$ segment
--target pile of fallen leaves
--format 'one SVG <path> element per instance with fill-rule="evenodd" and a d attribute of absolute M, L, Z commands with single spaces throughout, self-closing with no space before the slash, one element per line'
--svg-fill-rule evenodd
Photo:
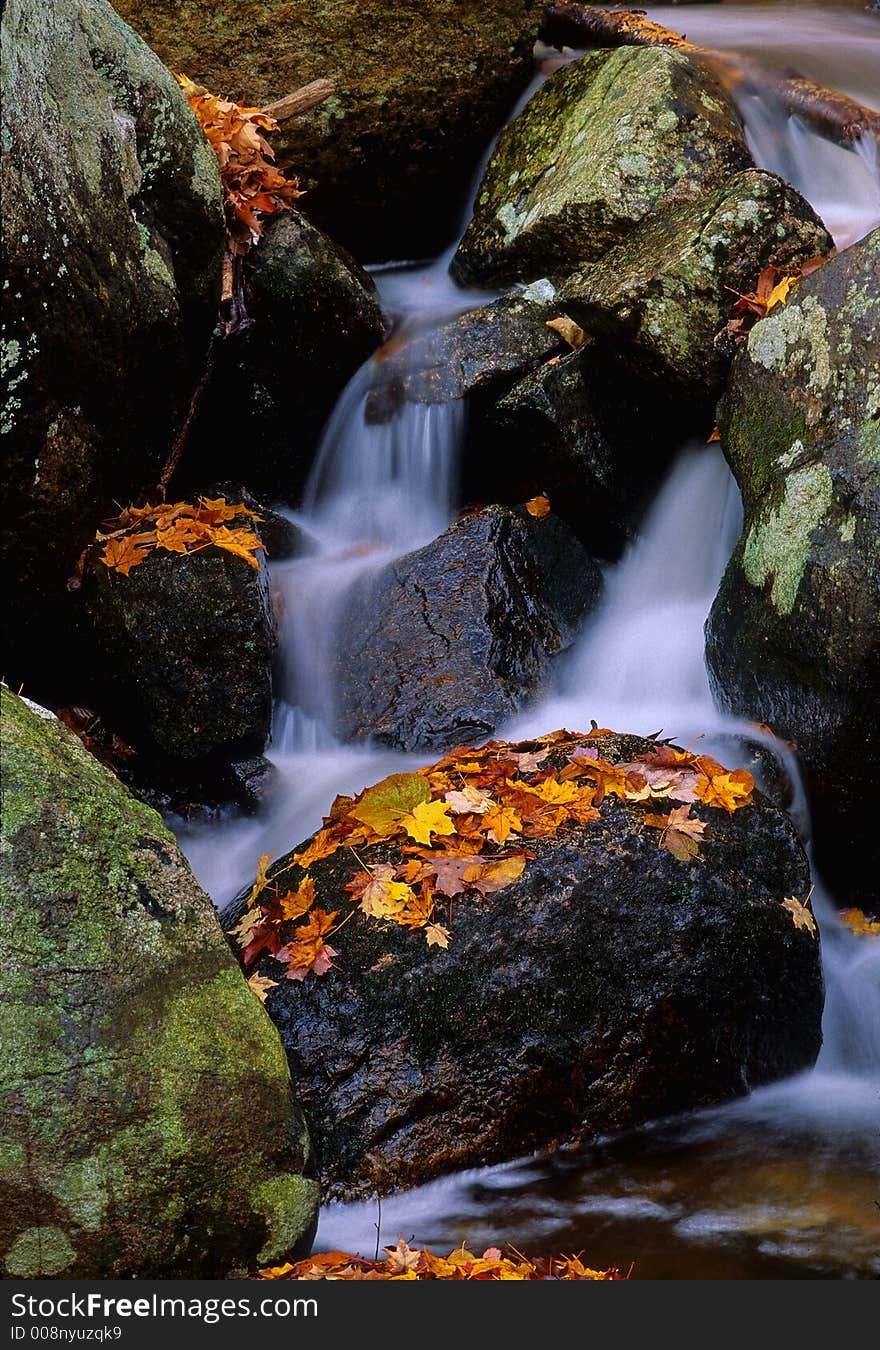
<path fill-rule="evenodd" d="M 754 290 L 742 294 L 729 287 L 724 288 L 737 296 L 731 317 L 715 339 L 716 347 L 727 343 L 740 344 L 745 340 L 752 326 L 779 305 L 785 303 L 791 290 L 800 280 L 814 272 L 827 261 L 827 257 L 815 256 L 808 260 L 795 271 L 786 271 L 771 263 L 760 273 Z"/>
<path fill-rule="evenodd" d="M 671 856 L 686 863 L 696 858 L 708 824 L 692 812 L 697 805 L 732 813 L 751 802 L 754 782 L 747 770 L 729 771 L 712 758 L 658 742 L 634 760 L 613 764 L 601 753 L 602 738 L 614 733 L 596 727 L 588 736 L 561 730 L 527 743 L 492 741 L 483 746 L 457 748 L 433 765 L 412 773 L 395 773 L 355 797 L 337 796 L 321 830 L 291 860 L 301 871 L 296 888 L 282 891 L 272 876 L 270 855 L 262 855 L 243 915 L 233 929 L 245 971 L 264 953 L 271 955 L 291 981 L 328 973 L 337 954 L 329 939 L 351 918 L 394 924 L 423 933 L 429 946 L 449 947 L 454 904 L 489 899 L 518 879 L 534 854 L 529 844 L 599 819 L 603 802 L 614 797 L 643 808 L 642 825 Z M 329 911 L 316 905 L 316 883 L 308 869 L 344 849 L 352 860 L 353 875 L 337 897 L 339 906 Z M 784 903 L 796 925 L 816 931 L 807 905 L 791 896 Z M 358 851 L 379 844 L 387 846 L 387 860 L 368 865 Z M 250 986 L 261 1000 L 278 982 L 255 973 Z"/>
<path fill-rule="evenodd" d="M 297 179 L 288 179 L 276 169 L 274 151 L 261 133 L 279 130 L 274 118 L 258 108 L 244 107 L 230 100 L 221 99 L 182 75 L 177 75 L 178 81 L 218 159 L 224 192 L 226 217 L 230 251 L 236 254 L 244 253 L 261 235 L 263 218 L 290 207 L 302 193 Z"/>
<path fill-rule="evenodd" d="M 257 1278 L 264 1280 L 448 1280 L 516 1281 L 539 1280 L 620 1280 L 627 1278 L 614 1268 L 598 1271 L 585 1266 L 579 1256 L 529 1259 L 509 1246 L 505 1254 L 498 1248 L 489 1248 L 480 1257 L 469 1251 L 463 1245 L 444 1258 L 436 1256 L 426 1249 L 412 1248 L 401 1238 L 395 1247 L 386 1247 L 387 1258 L 371 1260 L 339 1251 L 314 1255 L 299 1262 L 261 1270 Z"/>
<path fill-rule="evenodd" d="M 243 518 L 256 522 L 262 518 L 242 503 L 230 504 L 223 498 L 212 499 L 200 497 L 197 504 L 181 503 L 127 507 L 110 524 L 117 528 L 96 533 L 96 541 L 105 545 L 100 559 L 108 568 L 126 576 L 156 549 L 178 554 L 189 554 L 214 546 L 242 558 L 257 571 L 261 564 L 256 554 L 265 547 L 255 532 L 246 526 L 231 528 L 228 522 Z M 80 559 L 77 576 L 81 575 L 85 554 Z"/>

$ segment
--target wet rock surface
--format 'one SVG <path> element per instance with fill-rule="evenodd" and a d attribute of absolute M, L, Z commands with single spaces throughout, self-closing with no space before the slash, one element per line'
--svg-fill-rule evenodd
<path fill-rule="evenodd" d="M 100 544 L 92 550 L 85 571 L 82 606 L 103 707 L 113 710 L 115 723 L 140 754 L 139 767 L 165 778 L 176 775 L 191 779 L 226 778 L 229 764 L 261 753 L 270 732 L 272 703 L 272 670 L 276 633 L 264 552 L 255 554 L 263 566 L 255 571 L 245 560 L 213 546 L 186 555 L 155 550 L 126 576 L 109 569 L 99 560 Z"/>
<path fill-rule="evenodd" d="M 580 262 L 594 261 L 620 240 L 646 215 L 694 198 L 721 185 L 732 173 L 753 166 L 734 107 L 710 73 L 680 53 L 661 48 L 623 48 L 589 53 L 552 75 L 500 137 L 478 191 L 474 214 L 453 261 L 452 272 L 460 282 L 493 284 L 567 274 Z"/>
<path fill-rule="evenodd" d="M 535 520 L 526 511 L 493 506 L 463 518 L 432 543 L 401 558 L 358 584 L 338 625 L 336 729 L 345 740 L 368 738 L 403 749 L 443 748 L 486 735 L 549 684 L 554 658 L 572 642 L 581 620 L 597 601 L 602 580 L 598 569 L 566 525 L 551 515 Z"/>
<path fill-rule="evenodd" d="M 220 1278 L 242 1275 L 293 1250 L 308 1250 L 316 1222 L 319 1189 L 309 1169 L 310 1143 L 279 1038 L 229 953 L 210 901 L 196 883 L 175 841 L 152 810 L 134 799 L 53 715 L 3 690 L 3 868 L 2 1065 L 0 1072 L 3 1156 L 0 1178 L 0 1258 L 6 1278 Z"/>
<path fill-rule="evenodd" d="M 60 639 L 69 640 L 65 580 L 112 500 L 125 501 L 157 480 L 209 340 L 220 292 L 223 219 L 217 161 L 172 75 L 104 0 L 51 0 L 39 5 L 10 0 L 3 9 L 4 152 L 3 157 L 4 343 L 6 468 L 3 505 L 6 623 L 16 654 L 5 672 L 35 690 L 55 688 L 61 676 L 55 659 Z"/>
<path fill-rule="evenodd" d="M 200 412 L 185 468 L 189 477 L 218 472 L 245 479 L 251 490 L 281 501 L 296 501 L 312 462 L 320 434 L 341 392 L 355 371 L 383 341 L 386 327 L 373 282 L 354 259 L 298 212 L 289 212 L 269 222 L 259 245 L 248 254 L 244 263 L 245 302 L 251 325 L 220 346 L 216 370 Z"/>
<path fill-rule="evenodd" d="M 757 324 L 734 364 L 721 411 L 722 444 L 744 496 L 744 529 L 707 623 L 707 659 L 717 696 L 726 708 L 770 724 L 778 734 L 796 743 L 811 790 L 820 862 L 826 853 L 841 895 L 864 896 L 873 892 L 879 858 L 870 797 L 880 769 L 878 722 L 868 714 L 878 703 L 880 482 L 880 303 L 877 291 L 880 231 L 834 258 L 799 284 L 785 305 Z"/>
<path fill-rule="evenodd" d="M 227 0 L 115 0 L 116 5 L 172 70 L 181 70 L 216 93 L 261 106 L 281 98 L 317 77 L 336 81 L 336 93 L 309 115 L 285 123 L 273 139 L 281 164 L 316 185 L 307 198 L 309 215 L 364 260 L 425 256 L 446 245 L 454 230 L 463 190 L 490 138 L 533 73 L 532 48 L 546 8 L 540 0 L 412 0 L 402 7 L 377 0 L 340 5 L 339 0 L 253 0 L 244 7 Z"/>
<path fill-rule="evenodd" d="M 263 955 L 255 968 L 277 980 L 266 1006 L 281 1034 L 319 1152 L 325 1195 L 350 1199 L 416 1185 L 459 1168 L 476 1166 L 621 1130 L 670 1113 L 723 1100 L 812 1064 L 819 1048 L 822 989 L 818 943 L 781 905 L 786 896 L 805 896 L 810 885 L 807 858 L 787 815 L 760 796 L 734 814 L 692 807 L 707 822 L 699 858 L 684 863 L 657 846 L 657 831 L 645 831 L 643 808 L 606 796 L 598 820 L 528 843 L 534 854 L 519 879 L 489 899 L 460 895 L 453 905 L 449 949 L 427 946 L 421 934 L 358 917 L 332 935 L 337 969 L 301 982 L 284 979 L 276 962 Z M 357 863 L 346 848 L 310 866 L 319 902 L 334 911 L 356 866 L 397 859 L 400 851 L 387 844 L 360 849 Z M 616 764 L 653 747 L 637 737 L 602 735 L 601 754 Z M 304 873 L 288 854 L 272 867 L 279 894 L 296 889 Z M 228 929 L 243 910 L 242 896 L 223 922 Z"/>

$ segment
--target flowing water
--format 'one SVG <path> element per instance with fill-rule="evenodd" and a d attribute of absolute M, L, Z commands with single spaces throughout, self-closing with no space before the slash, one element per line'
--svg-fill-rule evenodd
<path fill-rule="evenodd" d="M 584 1250 L 593 1264 L 635 1265 L 641 1278 L 872 1276 L 880 1271 L 880 945 L 842 929 L 817 877 L 813 903 L 821 927 L 826 989 L 823 1048 L 815 1070 L 726 1106 L 599 1142 L 587 1153 L 546 1156 L 461 1174 L 382 1202 L 382 1242 L 403 1236 L 442 1249 L 466 1238 L 477 1247 L 505 1239 L 528 1251 Z M 271 569 L 281 623 L 282 669 L 270 753 L 280 779 L 271 807 L 260 817 L 180 832 L 195 872 L 221 907 L 252 875 L 258 854 L 285 852 L 316 828 L 333 797 L 420 762 L 389 751 L 339 745 L 333 734 L 334 624 L 356 578 L 436 536 L 454 517 L 463 417 L 460 405 L 405 405 L 388 423 L 370 424 L 367 395 L 382 381 L 382 361 L 373 359 L 354 377 L 329 421 L 297 522 L 310 545 L 304 556 Z M 740 754 L 739 724 L 714 710 L 703 660 L 703 624 L 740 525 L 739 493 L 717 447 L 685 446 L 645 521 L 640 538 L 607 577 L 603 601 L 565 663 L 555 693 L 501 731 L 515 737 L 597 722 L 637 733 L 658 730 L 687 744 L 699 737 L 730 763 Z M 650 11 L 650 16 L 708 46 L 760 53 L 875 106 L 880 100 L 880 21 L 855 11 L 726 5 Z M 740 103 L 754 157 L 800 187 L 844 246 L 880 220 L 877 166 L 870 154 L 837 150 L 765 100 L 748 94 Z M 375 269 L 383 304 L 402 340 L 486 299 L 457 289 L 448 278 L 449 252 L 434 263 Z M 329 1206 L 322 1214 L 317 1246 L 371 1252 L 376 1244 L 377 1206 Z M 806 813 L 796 792 L 794 816 L 807 829 Z"/>

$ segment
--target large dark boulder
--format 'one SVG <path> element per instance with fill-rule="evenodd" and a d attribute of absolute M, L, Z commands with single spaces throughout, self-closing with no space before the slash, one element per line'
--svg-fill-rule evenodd
<path fill-rule="evenodd" d="M 589 341 L 576 353 L 550 322 L 566 320 L 556 288 L 546 277 L 415 336 L 375 367 L 376 382 L 368 398 L 368 417 L 379 422 L 393 416 L 404 402 L 441 403 L 463 398 L 467 409 L 462 460 L 462 489 L 466 500 L 516 503 L 538 493 L 550 493 L 554 510 L 587 541 L 592 556 L 617 558 L 681 436 L 681 415 L 664 389 L 633 377 L 604 339 Z M 654 430 L 649 444 L 645 436 L 646 423 Z"/>
<path fill-rule="evenodd" d="M 338 733 L 346 740 L 368 738 L 404 749 L 444 748 L 487 734 L 548 686 L 555 657 L 571 643 L 584 616 L 596 604 L 601 584 L 600 572 L 568 527 L 551 514 L 537 520 L 525 511 L 493 506 L 463 518 L 430 544 L 403 557 L 360 583 L 353 591 L 338 626 L 336 720 Z"/>
<path fill-rule="evenodd" d="M 3 772 L 2 1045 L 0 1072 L 0 1259 L 6 1279 L 211 1278 L 239 1276 L 310 1246 L 320 1196 L 309 1169 L 310 1143 L 278 1036 L 232 959 L 212 907 L 157 814 L 130 795 L 52 714 L 2 690 Z"/>
<path fill-rule="evenodd" d="M 270 221 L 258 246 L 247 255 L 244 264 L 245 299 L 250 325 L 220 347 L 216 371 L 204 401 L 183 469 L 192 482 L 218 471 L 244 478 L 253 490 L 268 493 L 274 500 L 296 500 L 310 468 L 321 432 L 347 381 L 385 338 L 385 323 L 372 280 L 352 258 L 298 212 L 289 212 Z"/>
<path fill-rule="evenodd" d="M 778 734 L 795 742 L 810 786 L 819 855 L 841 899 L 866 899 L 875 889 L 880 856 L 872 806 L 880 767 L 880 721 L 872 713 L 880 696 L 880 298 L 880 229 L 797 284 L 786 304 L 755 325 L 733 366 L 720 417 L 723 447 L 740 486 L 744 508 L 744 531 L 726 572 L 707 625 L 707 658 L 717 697 L 724 707 L 771 725 Z"/>
<path fill-rule="evenodd" d="M 272 663 L 277 640 L 264 551 L 257 551 L 258 571 L 243 558 L 214 546 L 183 554 L 155 550 L 125 576 L 100 562 L 102 545 L 93 546 L 86 563 L 81 602 L 95 676 L 96 697 L 127 740 L 140 754 L 140 769 L 164 779 L 206 781 L 209 785 L 235 761 L 261 754 L 269 734 L 272 708 Z M 236 517 L 232 527 L 252 526 L 248 517 Z"/>
<path fill-rule="evenodd" d="M 706 824 L 699 856 L 683 862 L 658 845 L 658 831 L 645 825 L 645 804 L 606 796 L 594 822 L 561 827 L 555 837 L 507 840 L 506 849 L 528 847 L 532 854 L 519 878 L 482 901 L 473 891 L 452 902 L 448 949 L 428 945 L 423 933 L 357 914 L 348 922 L 346 887 L 360 867 L 404 859 L 399 842 L 345 848 L 309 865 L 319 904 L 336 915 L 334 970 L 300 980 L 284 978 L 285 967 L 264 952 L 254 968 L 276 981 L 266 1007 L 282 1035 L 314 1137 L 326 1196 L 361 1197 L 415 1185 L 460 1168 L 477 1166 L 635 1126 L 649 1119 L 724 1100 L 811 1065 L 818 1051 L 823 997 L 818 940 L 807 924 L 798 928 L 784 900 L 807 897 L 808 861 L 788 815 L 759 796 L 733 814 L 696 803 L 690 811 Z M 591 741 L 592 750 L 617 764 L 657 747 L 635 737 L 604 735 Z M 304 873 L 289 853 L 272 867 L 272 888 L 280 896 L 298 888 Z M 564 766 L 570 743 L 541 762 Z M 243 911 L 241 897 L 225 922 L 232 927 Z M 535 743 L 512 748 L 540 752 Z"/>
<path fill-rule="evenodd" d="M 113 0 L 118 10 L 135 26 L 172 70 L 181 71 L 218 93 L 260 106 L 278 100 L 314 78 L 332 78 L 337 86 L 335 94 L 311 114 L 284 123 L 274 139 L 280 162 L 317 186 L 307 199 L 309 215 L 363 259 L 424 256 L 439 250 L 453 234 L 470 173 L 533 71 L 532 49 L 546 8 L 543 0 L 409 0 L 403 5 L 383 0 L 250 0 L 246 5 L 223 0 Z"/>
<path fill-rule="evenodd" d="M 714 192 L 644 219 L 617 245 L 595 262 L 575 272 L 560 288 L 556 299 L 564 311 L 593 336 L 612 346 L 622 366 L 636 379 L 658 381 L 685 403 L 711 411 L 722 389 L 731 358 L 713 341 L 725 324 L 737 295 L 754 290 L 762 270 L 772 262 L 782 271 L 796 272 L 807 260 L 833 252 L 833 240 L 812 208 L 796 191 L 774 175 L 754 168 L 735 175 Z"/>
<path fill-rule="evenodd" d="M 474 214 L 453 261 L 452 272 L 462 282 L 496 283 L 567 275 L 579 262 L 595 261 L 646 215 L 694 198 L 721 185 L 732 173 L 753 165 L 734 106 L 709 72 L 681 53 L 662 48 L 621 48 L 590 53 L 553 74 L 501 135 L 478 190 Z"/>
<path fill-rule="evenodd" d="M 69 646 L 66 577 L 112 500 L 125 502 L 157 479 L 207 348 L 219 298 L 224 228 L 217 161 L 172 75 L 104 0 L 7 0 L 2 17 L 3 129 L 4 372 L 7 382 L 3 424 L 6 458 L 3 508 L 6 623 L 11 642 L 6 674 L 36 691 L 56 689 L 71 677 L 70 661 L 57 662 L 59 646 Z"/>

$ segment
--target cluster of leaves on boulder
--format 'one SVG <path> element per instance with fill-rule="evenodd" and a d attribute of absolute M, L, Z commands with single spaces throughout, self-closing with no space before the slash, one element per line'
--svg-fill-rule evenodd
<path fill-rule="evenodd" d="M 302 193 L 297 179 L 285 178 L 274 165 L 275 153 L 261 132 L 279 130 L 275 119 L 259 108 L 242 106 L 230 100 L 219 98 L 182 75 L 176 75 L 185 95 L 217 156 L 224 192 L 229 249 L 234 254 L 242 254 L 260 237 L 263 218 L 290 207 Z"/>
<path fill-rule="evenodd" d="M 815 256 L 803 263 L 797 271 L 786 271 L 771 263 L 763 269 L 758 278 L 754 290 L 744 293 L 737 292 L 730 287 L 725 288 L 738 297 L 726 326 L 715 337 L 716 346 L 728 341 L 737 344 L 744 342 L 752 326 L 779 305 L 785 303 L 792 288 L 803 278 L 810 275 L 827 261 L 827 257 Z"/>
<path fill-rule="evenodd" d="M 371 1260 L 339 1251 L 313 1255 L 301 1261 L 261 1270 L 257 1278 L 264 1280 L 442 1280 L 502 1281 L 561 1280 L 620 1280 L 628 1278 L 615 1268 L 599 1271 L 585 1266 L 580 1255 L 530 1259 L 510 1246 L 504 1253 L 497 1247 L 489 1248 L 479 1257 L 463 1245 L 444 1257 L 436 1256 L 426 1249 L 412 1248 L 401 1237 L 395 1247 L 386 1247 L 387 1258 Z"/>
<path fill-rule="evenodd" d="M 643 827 L 656 834 L 657 845 L 685 863 L 697 858 L 708 823 L 693 813 L 698 807 L 734 812 L 752 801 L 753 778 L 746 770 L 729 771 L 709 756 L 675 748 L 662 741 L 633 761 L 612 764 L 601 753 L 602 737 L 614 734 L 604 727 L 586 735 L 560 730 L 530 742 L 491 741 L 481 747 L 457 747 L 435 764 L 412 773 L 395 773 L 355 797 L 337 796 L 321 830 L 292 859 L 296 888 L 283 891 L 273 882 L 270 856 L 263 853 L 243 915 L 233 929 L 245 971 L 265 952 L 284 968 L 287 980 L 328 973 L 338 953 L 329 941 L 349 919 L 395 924 L 423 933 L 428 945 L 446 949 L 451 939 L 455 904 L 488 900 L 519 878 L 534 856 L 529 844 L 565 829 L 598 821 L 604 801 L 615 797 L 644 808 Z M 352 875 L 329 910 L 317 904 L 317 884 L 308 869 L 345 848 L 352 859 Z M 807 906 L 791 896 L 785 903 L 796 925 L 815 929 Z M 278 982 L 261 973 L 250 979 L 252 989 L 262 1000 Z M 368 864 L 358 851 L 381 844 L 385 858 Z"/>
<path fill-rule="evenodd" d="M 178 554 L 191 554 L 213 546 L 240 557 L 256 570 L 260 569 L 259 551 L 266 549 L 257 534 L 247 525 L 230 526 L 236 519 L 257 522 L 263 518 L 241 503 L 231 504 L 223 498 L 213 499 L 200 496 L 197 504 L 179 503 L 125 507 L 117 518 L 107 524 L 116 528 L 96 532 L 96 542 L 105 544 L 100 560 L 110 569 L 126 576 L 156 549 Z M 77 569 L 81 575 L 84 554 Z"/>

